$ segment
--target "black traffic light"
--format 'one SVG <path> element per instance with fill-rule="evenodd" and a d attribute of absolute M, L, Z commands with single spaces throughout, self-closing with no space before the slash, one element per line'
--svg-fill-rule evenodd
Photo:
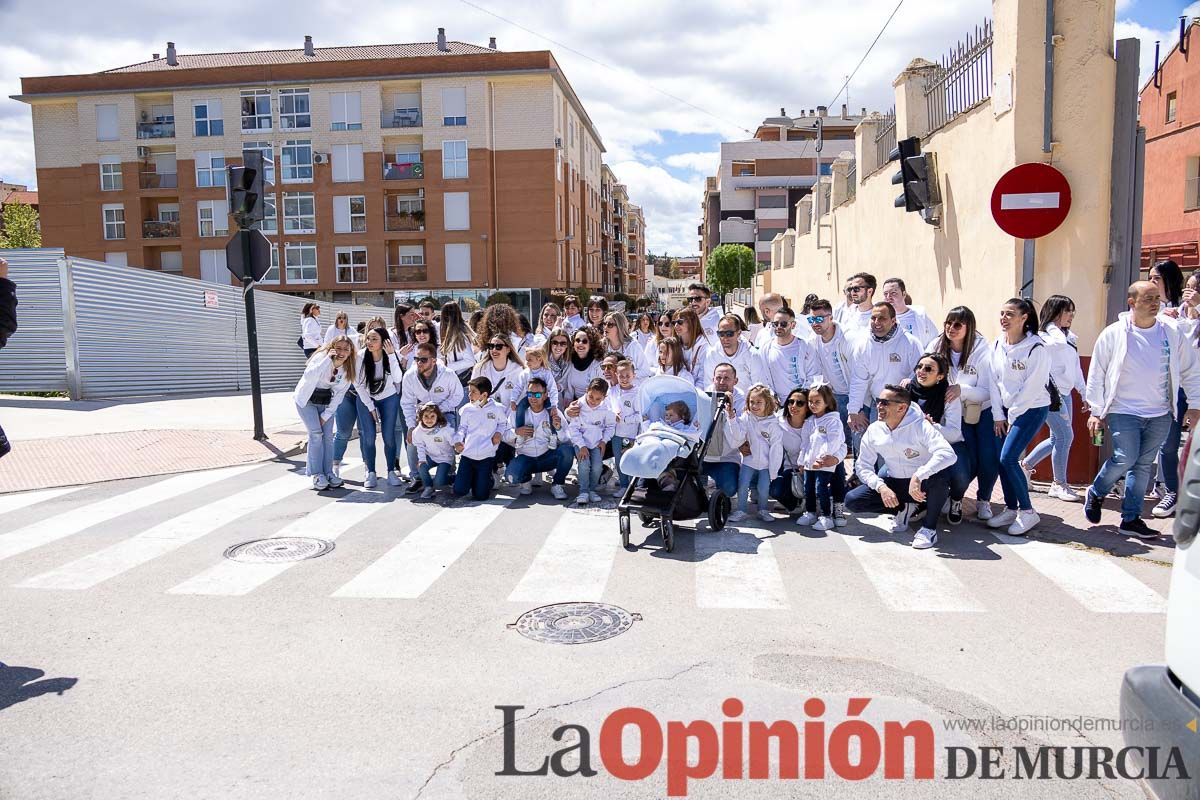
<path fill-rule="evenodd" d="M 893 185 L 903 185 L 903 194 L 896 197 L 894 207 L 904 208 L 906 212 L 919 211 L 928 206 L 929 194 L 928 187 L 924 182 L 928 177 L 920 150 L 920 140 L 917 136 L 900 141 L 889 155 L 889 161 L 899 161 L 900 170 L 893 174 L 891 181 Z"/>
<path fill-rule="evenodd" d="M 264 218 L 263 189 L 263 160 L 261 152 L 249 151 L 243 154 L 243 166 L 231 166 L 227 168 L 227 183 L 229 195 L 229 212 L 241 229 L 248 229 Z"/>

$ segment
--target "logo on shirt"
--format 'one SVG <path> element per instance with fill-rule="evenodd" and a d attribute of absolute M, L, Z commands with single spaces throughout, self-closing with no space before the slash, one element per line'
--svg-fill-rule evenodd
<path fill-rule="evenodd" d="M 899 354 L 895 353 L 891 353 L 889 356 L 889 363 L 901 363 L 901 358 Z"/>
<path fill-rule="evenodd" d="M 975 367 L 969 365 L 964 367 L 960 371 L 965 374 L 972 375 L 977 375 L 977 371 Z"/>
<path fill-rule="evenodd" d="M 1019 371 L 1026 371 L 1026 366 L 1025 362 L 1017 360 L 1013 360 L 1010 365 L 1012 370 Z"/>
<path fill-rule="evenodd" d="M 444 438 L 440 436 L 436 436 L 432 438 L 435 443 L 444 443 Z"/>
<path fill-rule="evenodd" d="M 905 457 L 909 459 L 915 459 L 921 456 L 919 452 L 911 448 L 905 448 L 904 453 Z"/>
<path fill-rule="evenodd" d="M 444 392 L 444 388 L 440 386 L 438 386 L 433 389 L 434 394 L 435 393 L 442 393 Z"/>
<path fill-rule="evenodd" d="M 496 417 L 493 413 L 489 412 L 486 417 L 490 420 L 494 420 L 497 418 Z"/>

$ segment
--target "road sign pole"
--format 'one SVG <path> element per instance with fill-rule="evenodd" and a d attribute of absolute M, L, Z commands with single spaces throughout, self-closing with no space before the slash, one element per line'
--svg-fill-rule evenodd
<path fill-rule="evenodd" d="M 1032 297 L 1034 278 L 1035 250 L 1036 239 L 1023 239 L 1024 245 L 1023 260 L 1022 281 L 1020 293 L 1021 297 Z"/>
<path fill-rule="evenodd" d="M 253 277 L 247 274 L 243 279 L 243 291 L 246 318 L 254 425 L 254 440 L 263 441 L 268 439 L 264 430 L 257 332 L 253 288 Z M 251 261 L 251 237 L 243 233 L 241 240 L 243 263 L 249 265 Z"/>

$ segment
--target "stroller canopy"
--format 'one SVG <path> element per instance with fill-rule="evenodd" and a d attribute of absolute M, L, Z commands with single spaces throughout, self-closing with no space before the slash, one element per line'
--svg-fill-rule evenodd
<path fill-rule="evenodd" d="M 663 374 L 650 377 L 639 385 L 639 399 L 644 418 L 649 422 L 662 422 L 664 408 L 672 402 L 684 401 L 691 412 L 691 422 L 702 432 L 707 431 L 712 421 L 711 398 L 705 393 L 697 389 L 691 381 L 677 376 Z"/>

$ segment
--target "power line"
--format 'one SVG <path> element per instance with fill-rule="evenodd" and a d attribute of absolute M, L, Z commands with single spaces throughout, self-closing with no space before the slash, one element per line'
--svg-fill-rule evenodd
<path fill-rule="evenodd" d="M 903 4 L 904 0 L 899 0 L 895 8 L 891 13 L 878 33 L 852 72 L 843 84 L 835 94 L 833 100 L 829 103 L 829 107 L 833 107 L 836 102 L 837 98 L 848 85 L 880 39 Z"/>

